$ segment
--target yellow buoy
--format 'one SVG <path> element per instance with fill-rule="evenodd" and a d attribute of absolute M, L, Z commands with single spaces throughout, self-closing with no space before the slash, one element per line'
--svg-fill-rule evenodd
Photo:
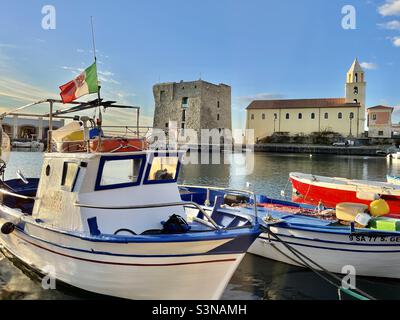
<path fill-rule="evenodd" d="M 373 201 L 370 205 L 370 212 L 373 217 L 379 217 L 387 214 L 390 212 L 390 208 L 388 204 L 385 200 L 381 199 L 380 199 Z"/>

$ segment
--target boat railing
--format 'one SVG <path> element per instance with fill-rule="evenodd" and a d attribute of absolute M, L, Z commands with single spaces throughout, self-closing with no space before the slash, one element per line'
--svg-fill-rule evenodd
<path fill-rule="evenodd" d="M 248 190 L 244 190 L 228 188 L 221 187 L 207 186 L 183 185 L 179 185 L 180 188 L 191 188 L 206 189 L 207 193 L 205 205 L 210 205 L 211 201 L 210 200 L 210 191 L 214 190 L 215 191 L 222 191 L 228 193 L 232 193 L 243 194 L 247 195 L 254 200 L 254 212 L 256 223 L 258 223 L 258 217 L 257 200 L 255 192 Z"/>
<path fill-rule="evenodd" d="M 121 206 L 102 206 L 98 205 L 84 204 L 77 202 L 73 204 L 78 207 L 102 210 L 131 210 L 146 209 L 155 208 L 168 207 L 187 206 L 194 207 L 200 211 L 207 219 L 211 224 L 213 228 L 217 230 L 222 229 L 201 206 L 194 202 L 190 201 L 183 202 L 160 203 L 154 204 L 139 205 Z"/>
<path fill-rule="evenodd" d="M 27 196 L 15 193 L 4 189 L 0 188 L 0 193 L 4 195 L 8 195 L 14 197 L 23 199 L 28 200 L 38 200 L 38 198 L 36 197 Z"/>

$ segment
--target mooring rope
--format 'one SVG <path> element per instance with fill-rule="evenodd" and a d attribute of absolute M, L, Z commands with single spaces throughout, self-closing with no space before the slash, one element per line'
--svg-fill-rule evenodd
<path fill-rule="evenodd" d="M 341 283 L 342 279 L 333 273 L 329 271 L 310 258 L 291 246 L 281 239 L 273 232 L 269 228 L 261 225 L 262 230 L 272 236 L 302 262 L 300 263 L 283 252 L 275 246 L 271 246 L 287 258 L 296 263 L 308 268 L 313 272 L 339 290 L 344 292 L 349 295 L 361 300 L 375 300 L 377 299 L 360 289 L 356 288 L 354 289 L 358 294 L 354 293 L 351 289 L 347 289 L 335 283 L 322 274 L 321 272 L 317 270 L 304 260 L 305 259 L 309 261 L 324 272 L 333 278 Z"/>

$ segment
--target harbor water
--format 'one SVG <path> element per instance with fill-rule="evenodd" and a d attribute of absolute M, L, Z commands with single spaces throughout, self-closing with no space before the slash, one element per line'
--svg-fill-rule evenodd
<path fill-rule="evenodd" d="M 385 181 L 387 174 L 400 175 L 400 164 L 387 162 L 386 158 L 369 157 L 296 154 L 281 154 L 259 153 L 254 154 L 254 169 L 247 172 L 241 168 L 243 162 L 244 154 L 233 154 L 231 164 L 190 164 L 183 166 L 180 175 L 180 183 L 187 184 L 221 186 L 241 189 L 246 188 L 247 182 L 255 192 L 266 194 L 272 197 L 281 198 L 283 189 L 285 196 L 290 198 L 291 192 L 291 186 L 288 182 L 288 174 L 295 171 L 330 176 L 337 176 L 355 179 L 365 179 L 381 181 Z M 338 299 L 337 290 L 312 272 L 302 268 L 292 266 L 247 254 L 231 280 L 222 298 L 231 299 Z M 0 299 L 92 299 L 98 296 L 70 288 L 57 286 L 55 290 L 47 290 L 43 289 L 39 278 L 27 270 L 22 271 L 6 258 L 0 255 Z M 22 171 L 25 177 L 38 177 L 40 173 L 43 154 L 38 152 L 12 152 L 6 171 L 6 179 L 15 178 L 18 168 Z M 357 277 L 357 286 L 375 297 L 379 299 L 400 299 L 400 280 L 380 279 Z"/>

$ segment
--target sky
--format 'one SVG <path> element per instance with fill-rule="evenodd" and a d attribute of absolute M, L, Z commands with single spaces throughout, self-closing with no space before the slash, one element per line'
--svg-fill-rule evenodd
<path fill-rule="evenodd" d="M 20 0 L 0 0 L 0 108 L 11 109 L 42 98 L 58 98 L 58 87 L 72 79 L 83 69 L 93 62 L 90 17 L 94 20 L 99 75 L 103 98 L 141 106 L 142 125 L 151 125 L 154 106 L 152 87 L 156 82 L 190 81 L 200 79 L 215 83 L 225 83 L 232 87 L 233 128 L 242 128 L 245 122 L 245 108 L 253 99 L 343 97 L 346 73 L 356 56 L 366 70 L 367 92 L 367 106 L 381 105 L 400 106 L 400 0 L 242 0 L 142 0 L 86 1 L 67 0 L 28 1 Z M 55 9 L 55 29 L 42 29 L 42 7 L 51 4 Z M 349 4 L 355 8 L 355 29 L 344 29 L 342 7 Z M 117 112 L 113 120 L 125 126 L 134 115 Z M 400 121 L 400 107 L 395 112 L 395 122 Z"/>

